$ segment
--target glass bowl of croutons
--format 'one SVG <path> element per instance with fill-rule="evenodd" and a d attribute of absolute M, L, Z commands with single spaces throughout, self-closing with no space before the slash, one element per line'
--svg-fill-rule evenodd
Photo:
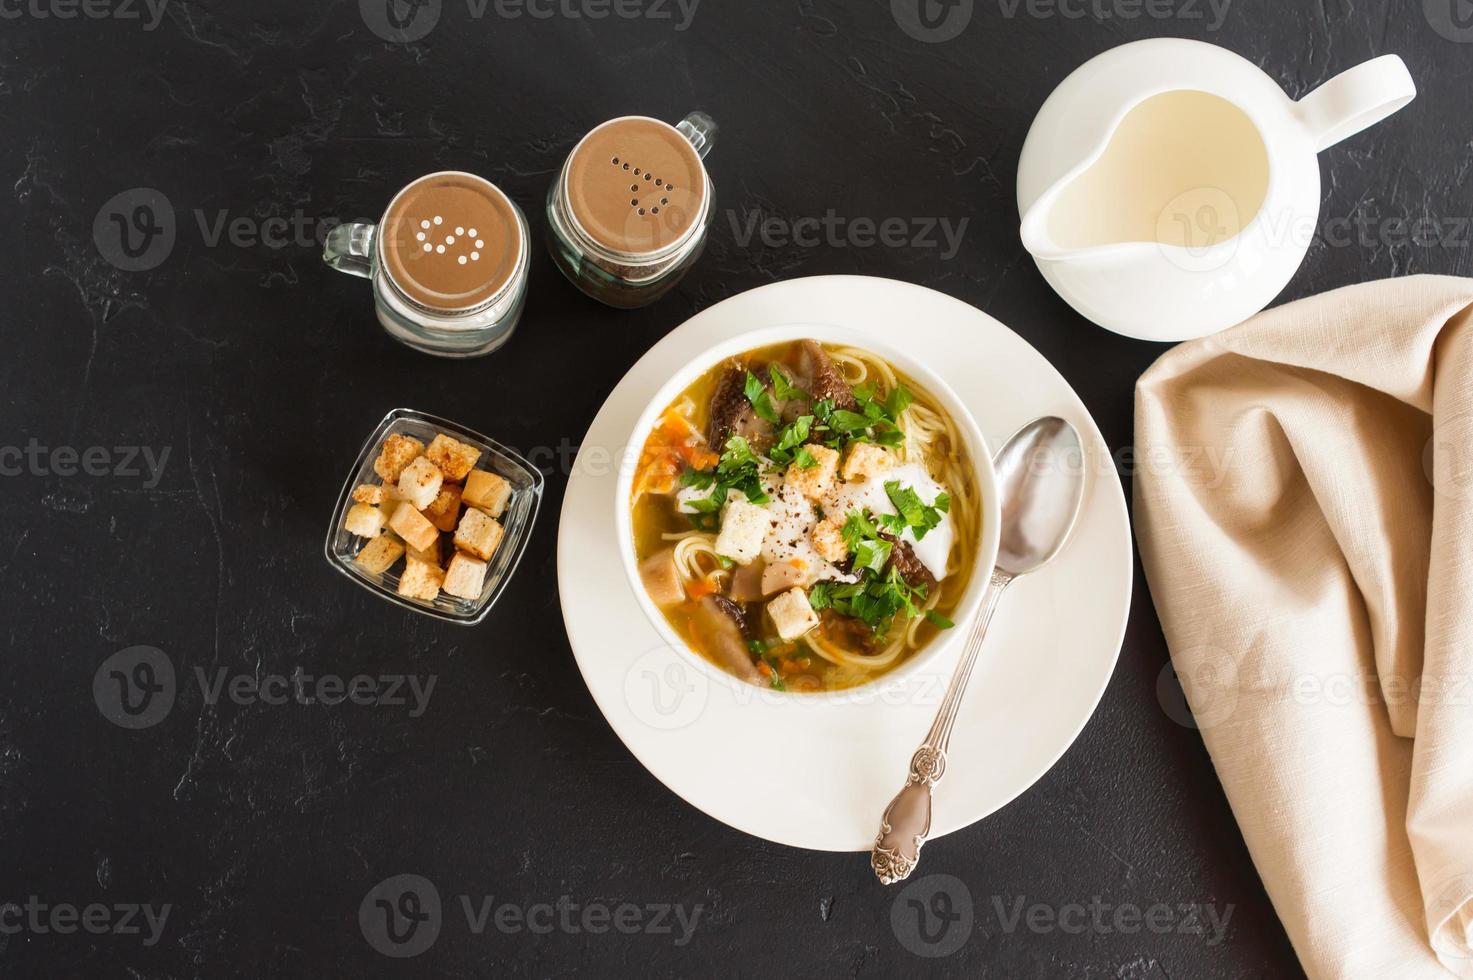
<path fill-rule="evenodd" d="M 541 474 L 521 456 L 484 435 L 436 417 L 408 409 L 394 409 L 382 420 L 364 445 L 338 499 L 326 540 L 325 554 L 332 566 L 365 588 L 408 609 L 458 624 L 473 625 L 484 619 L 516 569 L 534 525 L 545 483 Z"/>

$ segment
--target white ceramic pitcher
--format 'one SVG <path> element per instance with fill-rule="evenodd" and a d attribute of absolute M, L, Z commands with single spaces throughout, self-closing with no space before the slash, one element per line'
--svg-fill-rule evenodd
<path fill-rule="evenodd" d="M 1343 73 L 1296 103 L 1271 78 L 1248 60 L 1215 45 L 1183 39 L 1152 39 L 1117 47 L 1082 65 L 1045 102 L 1027 138 L 1020 161 L 1018 186 L 1022 241 L 1053 288 L 1086 318 L 1119 333 L 1148 340 L 1183 340 L 1212 333 L 1243 321 L 1266 307 L 1292 278 L 1314 237 L 1320 206 L 1319 152 L 1369 127 L 1408 104 L 1417 92 L 1402 59 L 1385 55 Z"/>

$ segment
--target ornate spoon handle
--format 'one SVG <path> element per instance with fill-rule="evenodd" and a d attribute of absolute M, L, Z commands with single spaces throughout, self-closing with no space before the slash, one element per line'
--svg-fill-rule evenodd
<path fill-rule="evenodd" d="M 986 602 L 968 637 L 966 645 L 935 718 L 924 740 L 912 757 L 907 782 L 887 807 L 871 855 L 872 868 L 881 882 L 888 885 L 904 880 L 913 872 L 931 828 L 932 789 L 944 775 L 949 741 L 966 688 L 979 654 L 984 636 L 1000 597 L 1015 576 L 994 568 Z"/>

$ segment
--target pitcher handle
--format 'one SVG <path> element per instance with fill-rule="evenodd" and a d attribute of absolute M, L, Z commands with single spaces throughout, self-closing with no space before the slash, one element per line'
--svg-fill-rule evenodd
<path fill-rule="evenodd" d="M 335 226 L 327 235 L 322 258 L 326 264 L 339 271 L 365 278 L 371 278 L 373 271 L 373 246 L 377 225 L 366 223 L 349 223 Z"/>
<path fill-rule="evenodd" d="M 693 146 L 702 160 L 706 157 L 714 144 L 719 127 L 710 115 L 702 111 L 692 111 L 675 127 Z"/>
<path fill-rule="evenodd" d="M 1384 55 L 1345 71 L 1306 96 L 1297 103 L 1296 113 L 1315 139 L 1318 151 L 1322 151 L 1385 119 L 1408 104 L 1417 94 L 1416 86 L 1403 60 L 1397 55 Z"/>

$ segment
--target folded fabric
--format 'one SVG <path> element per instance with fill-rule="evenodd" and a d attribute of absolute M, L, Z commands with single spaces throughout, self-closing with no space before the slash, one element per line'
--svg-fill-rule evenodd
<path fill-rule="evenodd" d="M 1306 972 L 1313 978 L 1473 978 L 1473 312 L 1473 279 L 1415 277 L 1351 287 L 1275 309 L 1223 334 L 1173 348 L 1142 377 L 1137 387 L 1135 521 L 1145 571 L 1177 672 L 1251 854 Z"/>

